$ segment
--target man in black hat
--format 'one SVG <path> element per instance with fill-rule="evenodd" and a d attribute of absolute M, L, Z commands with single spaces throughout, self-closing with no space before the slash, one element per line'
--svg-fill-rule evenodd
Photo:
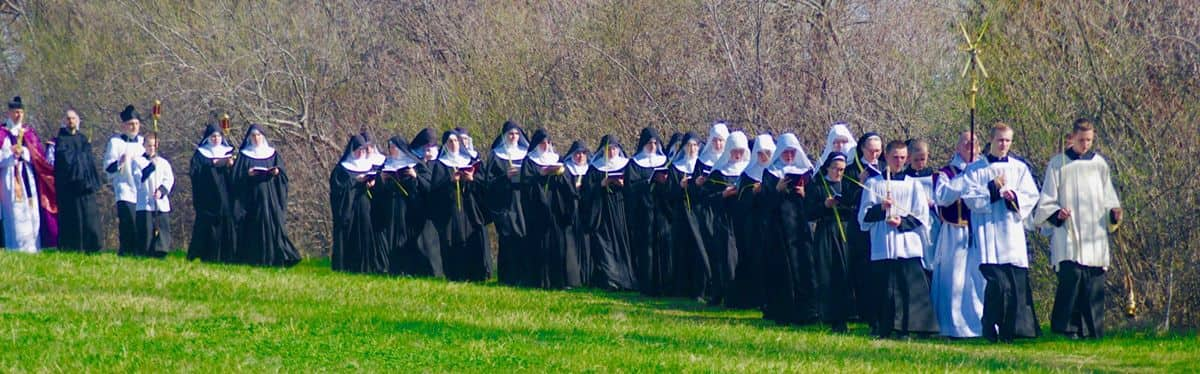
<path fill-rule="evenodd" d="M 53 168 L 46 158 L 45 151 L 33 127 L 25 123 L 25 114 L 23 102 L 19 96 L 13 98 L 8 104 L 8 115 L 0 132 L 3 143 L 0 153 L 0 165 L 4 182 L 0 199 L 3 214 L 5 247 L 26 252 L 36 252 L 39 248 L 57 246 L 56 202 L 54 196 Z"/>
<path fill-rule="evenodd" d="M 140 125 L 140 115 L 132 105 L 128 105 L 119 115 L 121 120 L 121 133 L 113 136 L 109 139 L 104 156 L 105 170 L 113 186 L 119 227 L 119 240 L 118 255 L 126 256 L 139 254 L 135 218 L 138 193 L 137 187 L 139 181 L 135 179 L 133 161 L 144 154 L 143 137 L 139 135 Z"/>

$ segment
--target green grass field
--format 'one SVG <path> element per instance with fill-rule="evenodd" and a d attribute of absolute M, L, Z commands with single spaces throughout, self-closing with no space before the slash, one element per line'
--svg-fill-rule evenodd
<path fill-rule="evenodd" d="M 1074 342 L 1052 337 L 1006 345 L 936 339 L 904 341 L 870 339 L 862 325 L 852 325 L 851 335 L 831 335 L 821 327 L 782 327 L 760 320 L 758 312 L 708 308 L 686 299 L 647 299 L 636 295 L 585 290 L 549 291 L 515 289 L 491 284 L 464 284 L 433 280 L 335 274 L 323 262 L 307 261 L 290 270 L 190 263 L 176 256 L 160 261 L 59 253 L 26 254 L 0 253 L 0 371 L 320 371 L 603 371 L 881 371 L 1010 370 L 1033 371 L 1195 371 L 1200 369 L 1200 345 L 1196 337 L 1153 337 L 1117 332 L 1100 342 Z"/>

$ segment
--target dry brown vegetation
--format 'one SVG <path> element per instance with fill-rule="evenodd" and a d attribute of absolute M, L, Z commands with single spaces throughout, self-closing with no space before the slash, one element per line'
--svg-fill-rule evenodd
<path fill-rule="evenodd" d="M 696 130 L 717 117 L 752 131 L 796 131 L 814 154 L 830 121 L 848 120 L 858 132 L 875 129 L 889 137 L 927 137 L 938 155 L 948 155 L 953 133 L 966 127 L 965 81 L 957 75 L 965 58 L 956 24 L 991 24 L 982 54 L 989 73 L 979 100 L 981 122 L 1004 120 L 1018 127 L 1017 150 L 1041 170 L 1073 117 L 1088 116 L 1098 119 L 1100 149 L 1115 166 L 1120 192 L 1131 217 L 1116 238 L 1116 261 L 1109 274 L 1111 322 L 1138 327 L 1194 328 L 1200 324 L 1199 181 L 1193 172 L 1200 149 L 1197 122 L 1200 111 L 1200 12 L 1190 0 L 978 1 L 569 1 L 535 2 L 413 1 L 26 1 L 0 1 L 0 94 L 24 96 L 43 135 L 52 131 L 66 105 L 78 107 L 94 140 L 112 133 L 119 109 L 129 102 L 145 107 L 157 97 L 164 101 L 165 151 L 181 170 L 204 123 L 227 111 L 234 117 L 236 138 L 247 122 L 264 123 L 287 160 L 294 185 L 289 222 L 292 235 L 310 256 L 327 253 L 329 231 L 326 177 L 345 135 L 366 128 L 381 137 L 396 132 L 410 136 L 420 127 L 466 127 L 486 144 L 506 117 L 549 130 L 562 142 L 581 137 L 594 143 L 602 133 L 614 133 L 631 142 L 641 126 Z M 1048 311 L 1052 289 L 1044 239 L 1034 246 L 1040 309 Z M 190 206 L 181 203 L 173 218 L 182 237 L 190 226 Z M 1132 284 L 1140 316 L 1123 318 Z M 182 181 L 175 200 L 189 201 L 189 183 Z"/>

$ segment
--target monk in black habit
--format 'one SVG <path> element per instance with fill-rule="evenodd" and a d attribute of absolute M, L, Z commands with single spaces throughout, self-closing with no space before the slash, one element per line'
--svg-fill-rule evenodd
<path fill-rule="evenodd" d="M 487 161 L 482 173 L 487 176 L 488 181 L 484 186 L 484 199 L 489 216 L 494 223 L 498 238 L 498 273 L 499 282 L 512 285 L 530 285 L 534 284 L 533 269 L 528 264 L 529 254 L 524 252 L 526 228 L 519 188 L 522 164 L 528 151 L 529 143 L 524 131 L 516 122 L 509 120 L 503 124 L 501 132 L 494 140 L 491 147 L 491 156 Z"/>
<path fill-rule="evenodd" d="M 377 273 L 384 274 L 389 271 L 389 260 L 387 248 L 376 244 L 376 231 L 373 225 L 373 190 L 377 183 L 381 170 L 376 168 L 370 157 L 370 145 L 362 135 L 354 135 L 349 139 L 339 163 L 333 168 L 330 178 L 330 198 L 333 223 L 333 244 L 331 262 L 332 270 L 360 273 Z"/>
<path fill-rule="evenodd" d="M 582 141 L 574 141 L 568 151 L 562 155 L 560 162 L 564 163 L 565 170 L 564 177 L 567 181 L 567 188 L 571 214 L 569 220 L 565 224 L 563 231 L 567 236 L 566 244 L 569 248 L 565 252 L 569 258 L 572 253 L 576 256 L 578 284 L 570 284 L 571 275 L 567 275 L 568 287 L 576 287 L 589 284 L 589 276 L 592 270 L 591 261 L 591 250 L 590 229 L 586 226 L 585 218 L 590 206 L 581 198 L 588 195 L 591 186 L 584 182 L 590 168 L 589 157 L 591 153 Z"/>
<path fill-rule="evenodd" d="M 460 133 L 448 130 L 443 135 L 438 159 L 430 164 L 431 174 L 429 200 L 431 204 L 429 214 L 439 234 L 444 268 L 447 279 L 466 281 L 485 281 L 491 277 L 494 266 L 486 235 L 483 207 L 477 199 L 477 190 L 487 182 L 479 171 L 479 164 L 475 163 L 462 145 Z"/>
<path fill-rule="evenodd" d="M 528 263 L 533 265 L 535 280 L 534 286 L 550 289 L 560 289 L 580 286 L 578 255 L 574 252 L 576 247 L 568 242 L 575 238 L 566 231 L 574 216 L 574 189 L 546 131 L 540 128 L 533 135 L 530 148 L 522 167 L 521 184 L 523 207 L 527 229 L 527 245 L 525 250 L 529 251 Z"/>
<path fill-rule="evenodd" d="M 389 273 L 394 275 L 403 273 L 404 250 L 410 247 L 417 236 L 413 224 L 408 220 L 413 214 L 414 207 L 420 206 L 420 199 L 428 188 L 428 170 L 418 156 L 409 149 L 409 142 L 401 136 L 395 136 L 388 140 L 385 160 L 373 193 L 372 220 L 376 235 L 376 243 L 389 258 Z"/>
<path fill-rule="evenodd" d="M 672 278 L 673 288 L 670 295 L 697 298 L 704 297 L 708 279 L 712 276 L 709 269 L 707 252 L 704 245 L 700 223 L 695 213 L 699 202 L 699 187 L 693 184 L 701 147 L 701 139 L 694 133 L 688 132 L 681 138 L 679 148 L 672 157 L 668 184 L 673 206 L 671 210 L 672 216 Z"/>
<path fill-rule="evenodd" d="M 226 140 L 218 126 L 208 124 L 204 131 L 191 160 L 189 173 L 193 189 L 193 207 L 195 214 L 187 258 L 210 262 L 233 262 L 236 249 L 236 232 L 232 210 L 232 202 L 230 172 L 234 162 L 234 149 Z"/>
<path fill-rule="evenodd" d="M 592 262 L 593 269 L 590 279 L 590 284 L 596 287 L 611 290 L 633 290 L 637 288 L 636 276 L 632 265 L 627 224 L 626 203 L 627 186 L 624 175 L 629 161 L 619 141 L 613 135 L 604 135 L 592 157 L 589 173 L 584 183 L 589 183 L 587 201 L 589 211 L 585 212 L 588 220 L 586 227 L 591 228 Z"/>
<path fill-rule="evenodd" d="M 427 180 L 417 191 L 408 191 L 417 195 L 408 205 L 406 220 L 408 221 L 411 238 L 401 250 L 398 273 L 407 275 L 441 277 L 445 276 L 442 256 L 441 239 L 432 217 L 434 210 L 444 208 L 436 205 L 429 196 L 428 181 L 431 176 L 431 170 L 438 162 L 440 146 L 433 130 L 429 128 L 423 128 L 413 139 L 409 146 L 410 150 L 421 159 L 415 167 L 418 177 Z"/>
<path fill-rule="evenodd" d="M 288 194 L 288 180 L 282 159 L 269 144 L 260 126 L 252 125 L 247 130 L 239 149 L 239 154 L 233 166 L 232 185 L 238 240 L 237 257 L 240 262 L 253 265 L 270 266 L 293 266 L 302 259 L 288 236 L 286 229 L 286 214 Z"/>
<path fill-rule="evenodd" d="M 54 144 L 54 171 L 57 190 L 59 237 L 59 249 L 81 251 L 93 254 L 101 249 L 99 218 L 95 202 L 95 193 L 100 188 L 101 184 L 90 142 L 86 135 L 79 131 L 80 119 L 75 110 L 67 110 L 65 124 L 60 130 Z"/>
<path fill-rule="evenodd" d="M 663 295 L 672 282 L 671 265 L 671 232 L 669 204 L 670 196 L 667 184 L 668 180 L 668 159 L 662 150 L 663 145 L 656 130 L 648 127 L 641 130 L 636 153 L 626 169 L 626 208 L 632 259 L 641 293 L 650 296 Z"/>

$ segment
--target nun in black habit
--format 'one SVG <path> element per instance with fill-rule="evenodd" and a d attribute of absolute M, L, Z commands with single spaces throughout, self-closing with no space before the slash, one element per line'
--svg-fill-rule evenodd
<path fill-rule="evenodd" d="M 587 225 L 585 212 L 589 212 L 590 206 L 582 197 L 587 196 L 591 187 L 585 180 L 590 168 L 589 158 L 590 152 L 582 141 L 574 141 L 568 151 L 562 155 L 560 162 L 564 163 L 565 170 L 564 177 L 567 181 L 568 202 L 569 208 L 572 213 L 568 221 L 564 222 L 563 232 L 567 235 L 566 245 L 574 248 L 567 248 L 566 252 L 568 256 L 573 253 L 576 257 L 577 266 L 579 283 L 567 287 L 576 287 L 589 284 L 589 277 L 592 271 L 590 230 Z"/>
<path fill-rule="evenodd" d="M 834 151 L 827 156 L 820 170 L 806 187 L 805 210 L 808 219 L 815 222 L 812 251 L 814 276 L 817 293 L 817 306 L 822 322 L 829 325 L 833 332 L 847 332 L 846 322 L 854 315 L 853 281 L 850 270 L 851 258 L 848 253 L 847 236 L 850 232 L 849 221 L 856 220 L 858 200 L 851 201 L 843 195 L 848 182 L 843 182 L 843 174 L 846 169 L 847 159 L 844 154 Z"/>
<path fill-rule="evenodd" d="M 668 159 L 673 159 L 680 146 L 680 141 L 684 135 L 679 132 L 674 132 L 669 139 L 667 144 L 663 151 Z"/>
<path fill-rule="evenodd" d="M 446 279 L 464 281 L 485 281 L 491 277 L 494 267 L 486 235 L 484 213 L 483 208 L 477 198 L 477 190 L 486 184 L 486 180 L 462 144 L 459 132 L 448 131 L 443 134 L 441 151 L 437 160 L 430 165 L 431 172 L 429 200 L 431 204 L 429 213 L 439 234 Z"/>
<path fill-rule="evenodd" d="M 414 168 L 418 178 L 417 191 L 407 191 L 415 197 L 409 201 L 406 218 L 410 237 L 400 249 L 398 269 L 393 269 L 393 273 L 418 276 L 445 277 L 440 235 L 433 220 L 433 211 L 444 208 L 435 204 L 431 197 L 428 182 L 432 175 L 432 169 L 438 162 L 440 146 L 433 130 L 429 128 L 423 128 L 414 138 L 408 149 L 418 157 L 419 161 Z"/>
<path fill-rule="evenodd" d="M 592 272 L 589 283 L 596 287 L 611 290 L 633 290 L 637 288 L 636 276 L 632 266 L 627 224 L 626 203 L 627 185 L 624 174 L 629 160 L 626 156 L 620 143 L 611 135 L 604 135 L 592 157 L 590 169 L 584 183 L 589 184 L 586 200 L 590 210 L 586 213 L 588 222 L 586 227 L 591 228 Z"/>
<path fill-rule="evenodd" d="M 187 255 L 188 259 L 199 259 L 206 262 L 233 262 L 236 249 L 236 231 L 232 209 L 231 172 L 235 157 L 234 149 L 227 141 L 219 128 L 210 123 L 205 129 L 203 135 L 191 160 L 189 174 L 191 178 L 195 216 Z"/>
<path fill-rule="evenodd" d="M 708 257 L 704 244 L 700 222 L 697 217 L 696 212 L 699 202 L 699 186 L 694 184 L 702 141 L 695 133 L 688 132 L 681 138 L 679 148 L 675 153 L 669 171 L 669 180 L 667 184 L 671 195 L 672 238 L 672 288 L 669 295 L 699 298 L 704 296 L 708 280 L 711 276 Z"/>
<path fill-rule="evenodd" d="M 738 250 L 737 277 L 733 280 L 732 289 L 726 301 L 727 306 L 733 308 L 752 308 L 757 309 L 763 306 L 767 284 L 764 277 L 765 233 L 764 228 L 769 218 L 768 211 L 774 206 L 764 190 L 771 190 L 763 181 L 765 171 L 770 164 L 775 150 L 774 138 L 769 134 L 759 134 L 753 141 L 750 165 L 742 173 L 738 181 L 738 192 L 731 204 L 730 215 L 733 219 L 735 238 Z"/>
<path fill-rule="evenodd" d="M 575 251 L 575 246 L 568 243 L 573 237 L 565 232 L 574 215 L 574 189 L 546 131 L 540 128 L 533 135 L 530 148 L 522 168 L 521 185 L 524 212 L 526 216 L 528 263 L 534 266 L 532 286 L 551 289 L 559 289 L 580 286 L 578 257 Z"/>
<path fill-rule="evenodd" d="M 533 269 L 529 263 L 530 255 L 524 251 L 528 248 L 525 244 L 526 228 L 520 192 L 521 167 L 529 148 L 529 144 L 524 131 L 516 122 L 509 120 L 503 124 L 501 133 L 494 139 L 491 148 L 491 156 L 487 161 L 482 173 L 487 179 L 484 189 L 484 199 L 489 216 L 494 223 L 498 238 L 498 276 L 499 282 L 512 285 L 525 285 L 531 282 Z"/>
<path fill-rule="evenodd" d="M 670 212 L 668 208 L 670 195 L 667 184 L 668 180 L 668 159 L 663 150 L 663 145 L 656 130 L 648 127 L 641 130 L 636 153 L 626 169 L 626 208 L 632 259 L 641 293 L 650 296 L 662 295 L 670 285 L 673 276 L 671 272 L 671 237 Z"/>
<path fill-rule="evenodd" d="M 238 233 L 237 258 L 242 263 L 266 266 L 291 266 L 299 262 L 301 258 L 288 236 L 286 229 L 286 214 L 288 194 L 288 180 L 282 159 L 269 144 L 260 126 L 250 125 L 240 146 L 239 155 L 234 163 L 231 182 L 234 199 L 234 211 Z"/>
<path fill-rule="evenodd" d="M 376 235 L 376 243 L 389 258 L 389 273 L 395 275 L 403 273 L 404 251 L 412 246 L 411 242 L 417 237 L 414 224 L 409 221 L 415 207 L 419 206 L 421 197 L 428 188 L 428 170 L 418 156 L 409 149 L 409 142 L 401 136 L 395 136 L 388 140 L 385 151 L 386 159 L 382 166 L 377 183 L 373 191 L 372 220 Z"/>
<path fill-rule="evenodd" d="M 716 161 L 709 175 L 698 178 L 700 207 L 711 215 L 711 222 L 703 233 L 703 241 L 708 254 L 711 276 L 707 290 L 710 304 L 720 306 L 728 295 L 734 278 L 738 259 L 734 227 L 734 220 L 739 218 L 731 216 L 730 212 L 738 191 L 737 181 L 744 170 L 749 165 L 751 152 L 746 135 L 739 130 L 730 134 L 721 157 Z"/>
<path fill-rule="evenodd" d="M 330 178 L 330 196 L 333 224 L 333 244 L 331 261 L 333 270 L 358 273 L 387 273 L 389 269 L 389 258 L 385 248 L 376 244 L 376 230 L 373 226 L 373 189 L 377 185 L 380 172 L 371 156 L 371 146 L 362 135 L 354 135 L 348 141 L 338 165 L 333 168 Z"/>
<path fill-rule="evenodd" d="M 775 152 L 761 179 L 763 194 L 768 207 L 765 228 L 766 232 L 762 262 L 766 289 L 763 310 L 764 318 L 780 324 L 804 324 L 815 320 L 817 314 L 814 305 L 814 285 L 811 261 L 811 233 L 804 209 L 805 185 L 810 182 L 813 169 L 795 134 L 788 133 L 780 136 Z"/>

